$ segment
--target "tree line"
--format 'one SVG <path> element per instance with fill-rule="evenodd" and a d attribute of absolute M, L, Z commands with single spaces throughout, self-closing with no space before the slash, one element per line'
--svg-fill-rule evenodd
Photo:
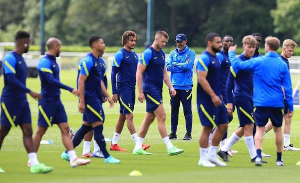
<path fill-rule="evenodd" d="M 212 0 L 155 0 L 154 7 L 154 33 L 158 30 L 163 30 L 169 33 L 170 38 L 168 46 L 174 46 L 173 41 L 177 33 L 185 33 L 188 38 L 188 44 L 192 47 L 205 47 L 205 36 L 210 32 L 217 32 L 222 36 L 229 35 L 233 36 L 235 44 L 242 45 L 241 41 L 244 36 L 254 32 L 258 32 L 264 37 L 271 35 L 276 36 L 282 41 L 287 38 L 291 38 L 298 42 L 300 35 L 300 5 L 300 0 Z M 46 39 L 53 36 L 61 39 L 64 45 L 75 45 L 84 46 L 88 45 L 87 40 L 92 35 L 99 35 L 103 37 L 107 46 L 121 46 L 121 36 L 125 30 L 134 30 L 138 35 L 138 42 L 137 46 L 143 46 L 146 41 L 147 15 L 147 0 L 45 0 L 45 34 Z M 0 42 L 8 41 L 12 41 L 17 30 L 21 29 L 31 32 L 33 44 L 39 44 L 39 30 L 40 0 L 0 0 Z"/>

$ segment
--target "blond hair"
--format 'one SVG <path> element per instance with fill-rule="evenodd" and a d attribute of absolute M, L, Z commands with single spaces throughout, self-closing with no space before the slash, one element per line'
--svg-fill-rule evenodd
<path fill-rule="evenodd" d="M 254 36 L 250 35 L 248 35 L 244 37 L 242 41 L 243 45 L 250 45 L 254 47 L 256 47 L 257 43 L 257 42 Z"/>
<path fill-rule="evenodd" d="M 265 41 L 268 46 L 269 44 L 270 49 L 273 51 L 277 51 L 280 45 L 280 40 L 278 38 L 270 36 L 269 36 L 265 38 Z"/>
<path fill-rule="evenodd" d="M 293 49 L 297 46 L 296 42 L 294 42 L 294 41 L 290 39 L 286 39 L 286 41 L 285 39 L 282 45 L 282 47 L 286 48 L 289 47 Z"/>
<path fill-rule="evenodd" d="M 156 31 L 155 37 L 163 37 L 167 39 L 169 39 L 169 38 L 168 34 L 164 31 L 158 31 L 157 33 Z"/>

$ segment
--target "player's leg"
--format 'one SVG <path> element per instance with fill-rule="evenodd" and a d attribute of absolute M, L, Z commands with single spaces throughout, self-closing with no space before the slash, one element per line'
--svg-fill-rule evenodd
<path fill-rule="evenodd" d="M 117 122 L 111 145 L 110 150 L 115 151 L 128 151 L 125 149 L 123 149 L 119 146 L 118 145 L 119 140 L 123 129 L 126 118 L 125 114 L 120 113 Z M 130 118 L 129 116 L 129 121 L 130 119 L 129 123 L 131 122 L 131 124 L 133 119 L 131 119 Z M 132 112 L 131 114 L 130 112 L 131 116 L 132 115 L 131 117 L 133 118 Z M 128 120 L 127 122 L 127 126 L 128 126 Z M 133 129 L 129 128 L 127 129 L 131 129 L 131 130 Z M 120 105 L 122 105 L 121 103 Z M 135 129 L 134 130 L 135 132 Z"/>
<path fill-rule="evenodd" d="M 37 130 L 34 135 L 33 137 L 34 149 L 35 152 L 39 152 L 38 151 L 40 144 L 41 141 L 43 136 L 46 132 L 48 128 L 48 127 L 39 126 L 38 125 Z"/>
<path fill-rule="evenodd" d="M 11 128 L 12 127 L 9 127 L 1 125 L 0 128 L 0 151 L 2 146 L 2 145 L 5 138 L 8 134 Z"/>
<path fill-rule="evenodd" d="M 181 94 L 180 95 L 180 99 L 182 103 L 183 109 L 184 114 L 186 123 L 186 133 L 183 139 L 184 140 L 192 140 L 191 131 L 192 133 L 192 122 L 193 118 L 192 113 L 192 89 L 188 90 L 182 90 Z"/>
<path fill-rule="evenodd" d="M 92 122 L 92 126 L 94 131 L 94 137 L 100 148 L 103 154 L 105 159 L 104 162 L 110 164 L 119 164 L 120 162 L 120 160 L 116 159 L 109 154 L 106 148 L 106 143 L 103 134 L 103 122 L 101 121 L 94 121 L 96 122 Z"/>
<path fill-rule="evenodd" d="M 283 109 L 279 108 L 271 108 L 271 112 L 270 116 L 273 126 L 273 127 L 275 134 L 275 138 L 276 148 L 277 156 L 276 165 L 279 166 L 283 166 L 282 155 L 283 145 L 282 147 L 283 141 L 283 136 L 281 126 L 282 128 L 283 115 L 281 111 Z"/>
<path fill-rule="evenodd" d="M 93 156 L 93 154 L 91 152 L 91 143 L 93 135 L 93 131 L 89 131 L 84 137 L 83 149 L 82 153 L 82 157 L 85 158 L 92 158 Z"/>
<path fill-rule="evenodd" d="M 79 159 L 77 156 L 75 151 L 71 140 L 69 136 L 69 126 L 67 122 L 60 122 L 62 123 L 58 123 L 59 128 L 60 128 L 62 139 L 62 141 L 64 145 L 67 150 L 68 156 L 69 154 L 70 164 L 72 167 L 81 166 L 88 164 L 92 161 L 89 160 Z"/>
<path fill-rule="evenodd" d="M 177 134 L 176 136 L 177 131 L 178 121 L 179 112 L 180 104 L 180 95 L 181 91 L 180 90 L 176 90 L 176 95 L 172 97 L 173 96 L 170 96 L 171 112 L 171 132 L 169 136 L 169 139 L 177 139 Z"/>
<path fill-rule="evenodd" d="M 166 115 L 163 104 L 160 104 L 154 112 L 155 115 L 157 119 L 158 127 L 159 132 L 167 148 L 169 156 L 170 155 L 175 155 L 183 153 L 183 149 L 179 149 L 172 144 L 167 134 L 167 132 L 165 124 L 166 119 Z"/>
<path fill-rule="evenodd" d="M 139 129 L 137 141 L 134 148 L 133 153 L 133 154 L 138 155 L 150 155 L 153 153 L 149 153 L 142 149 L 142 147 L 144 140 L 145 137 L 151 124 L 154 120 L 155 119 L 155 115 L 154 113 L 146 112 L 145 117 Z"/>
<path fill-rule="evenodd" d="M 214 115 L 214 107 L 210 106 L 212 105 L 199 104 L 198 102 L 197 107 L 198 113 L 200 121 L 202 126 L 202 130 L 201 134 L 199 138 L 199 144 L 200 158 L 198 162 L 199 167 L 200 166 L 209 167 L 215 167 L 216 165 L 212 163 L 208 160 L 207 154 L 209 145 L 209 138 L 214 126 L 212 122 L 213 122 L 213 120 L 210 116 Z"/>
<path fill-rule="evenodd" d="M 292 117 L 291 117 L 286 114 L 283 115 L 284 123 L 284 150 L 300 151 L 300 149 L 293 146 L 290 141 L 291 127 Z"/>

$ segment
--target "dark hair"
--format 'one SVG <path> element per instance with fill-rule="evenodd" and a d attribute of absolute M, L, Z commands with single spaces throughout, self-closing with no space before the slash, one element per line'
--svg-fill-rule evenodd
<path fill-rule="evenodd" d="M 230 35 L 226 35 L 224 37 L 223 35 L 222 41 L 225 37 L 229 37 L 234 38 Z"/>
<path fill-rule="evenodd" d="M 252 33 L 252 36 L 255 36 L 253 37 L 258 36 L 262 38 L 261 34 L 259 33 Z"/>
<path fill-rule="evenodd" d="M 25 31 L 20 30 L 16 33 L 15 37 L 15 41 L 18 41 L 24 39 L 29 39 L 30 38 L 30 34 L 29 33 Z"/>
<path fill-rule="evenodd" d="M 210 33 L 206 36 L 205 41 L 206 39 L 206 43 L 208 43 L 208 41 L 214 41 L 212 40 L 216 37 L 220 37 L 220 35 L 216 33 Z"/>
<path fill-rule="evenodd" d="M 123 47 L 128 41 L 130 36 L 131 37 L 136 37 L 137 39 L 137 36 L 135 32 L 128 30 L 130 31 L 125 31 L 122 36 L 122 43 Z"/>
<path fill-rule="evenodd" d="M 102 39 L 102 37 L 94 35 L 90 37 L 89 40 L 89 45 L 92 49 L 93 42 L 94 43 L 98 41 L 100 40 L 98 39 Z"/>

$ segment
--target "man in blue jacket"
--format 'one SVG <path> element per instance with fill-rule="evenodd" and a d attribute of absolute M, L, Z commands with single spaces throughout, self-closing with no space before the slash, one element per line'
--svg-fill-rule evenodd
<path fill-rule="evenodd" d="M 195 56 L 195 52 L 189 48 L 186 44 L 187 44 L 187 38 L 185 34 L 178 34 L 176 37 L 176 49 L 171 51 L 167 60 L 166 65 L 167 71 L 171 71 L 171 81 L 174 88 L 177 94 L 171 98 L 170 102 L 171 104 L 171 134 L 169 135 L 169 139 L 177 139 L 177 135 L 176 135 L 178 123 L 178 116 L 179 112 L 180 102 L 181 101 L 183 108 L 185 118 L 186 122 L 186 133 L 183 140 L 192 140 L 191 131 L 192 133 L 192 111 L 191 104 L 192 98 L 193 76 L 193 69 Z"/>
<path fill-rule="evenodd" d="M 241 70 L 252 70 L 254 73 L 254 94 L 253 99 L 256 109 L 254 115 L 257 128 L 255 136 L 255 144 L 257 152 L 257 157 L 255 161 L 255 166 L 262 166 L 262 157 L 261 153 L 264 130 L 269 118 L 270 118 L 274 128 L 277 151 L 277 155 L 276 166 L 284 166 L 281 158 L 282 154 L 282 133 L 281 129 L 283 118 L 282 109 L 284 105 L 284 95 L 282 89 L 282 85 L 285 91 L 285 95 L 288 105 L 288 115 L 293 116 L 293 105 L 292 94 L 291 79 L 287 64 L 280 59 L 276 51 L 277 51 L 280 45 L 279 39 L 275 37 L 267 37 L 265 40 L 265 49 L 266 53 L 264 57 L 260 57 L 244 62 L 235 57 L 235 52 L 236 46 L 230 48 L 229 57 L 233 65 L 235 65 Z"/>

